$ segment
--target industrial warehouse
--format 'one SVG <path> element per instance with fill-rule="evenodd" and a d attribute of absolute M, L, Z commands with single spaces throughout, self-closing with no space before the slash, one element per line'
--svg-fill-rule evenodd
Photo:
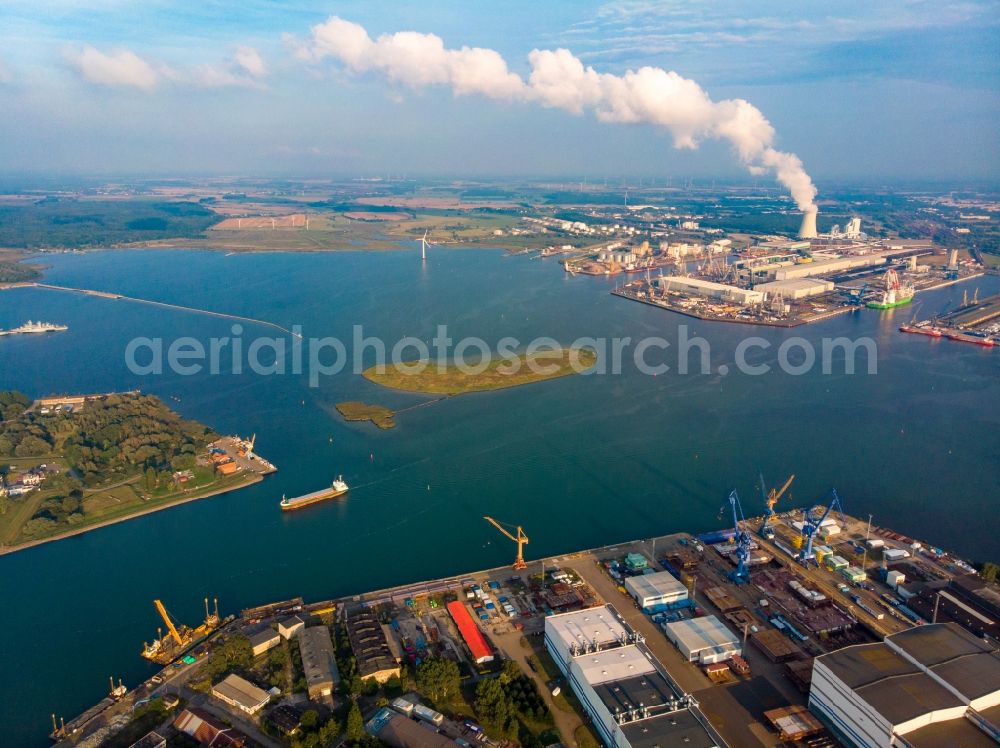
<path fill-rule="evenodd" d="M 611 605 L 551 616 L 545 619 L 545 640 L 547 649 L 579 698 L 607 748 L 650 748 L 657 745 L 684 745 L 693 748 L 709 748 L 726 745 L 697 708 L 697 702 L 677 686 L 643 644 L 643 639 L 627 626 Z"/>
<path fill-rule="evenodd" d="M 625 587 L 643 610 L 650 613 L 654 613 L 689 604 L 689 592 L 686 586 L 671 573 L 664 571 L 640 575 L 626 578 L 624 582 Z"/>
<path fill-rule="evenodd" d="M 889 748 L 893 746 L 960 746 L 970 748 L 995 745 L 1000 739 L 1000 653 L 954 624 L 929 624 L 886 637 L 883 643 L 856 645 L 815 659 L 808 704 L 833 731 L 851 745 L 867 748 Z"/>

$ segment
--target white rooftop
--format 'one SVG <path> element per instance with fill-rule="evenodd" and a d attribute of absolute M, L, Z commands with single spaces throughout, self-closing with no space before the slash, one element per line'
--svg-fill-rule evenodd
<path fill-rule="evenodd" d="M 715 616 L 704 616 L 698 618 L 683 620 L 666 624 L 664 628 L 669 630 L 674 637 L 683 642 L 688 649 L 694 652 L 708 648 L 721 647 L 740 643 L 740 638 L 734 634 Z"/>
<path fill-rule="evenodd" d="M 646 655 L 634 645 L 630 645 L 581 656 L 575 659 L 573 665 L 582 671 L 584 680 L 591 685 L 598 685 L 602 683 L 621 680 L 653 672 L 655 668 Z"/>
<path fill-rule="evenodd" d="M 687 588 L 669 572 L 664 571 L 651 574 L 645 574 L 626 578 L 624 585 L 637 596 L 644 598 L 680 595 L 687 592 Z"/>
<path fill-rule="evenodd" d="M 626 629 L 606 607 L 603 606 L 546 617 L 545 622 L 546 632 L 549 637 L 561 643 L 561 649 L 568 651 L 575 646 L 592 645 L 596 643 L 599 647 L 624 640 L 627 634 Z"/>

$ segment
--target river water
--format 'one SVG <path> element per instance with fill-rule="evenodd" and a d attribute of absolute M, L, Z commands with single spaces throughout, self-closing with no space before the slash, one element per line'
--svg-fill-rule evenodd
<path fill-rule="evenodd" d="M 335 336 L 350 343 L 353 324 L 391 343 L 409 334 L 428 341 L 443 323 L 454 340 L 474 334 L 493 344 L 508 334 L 525 343 L 540 335 L 569 343 L 580 337 L 661 337 L 673 343 L 665 360 L 673 369 L 654 378 L 627 364 L 622 374 L 576 376 L 514 389 L 453 398 L 402 414 L 393 431 L 343 422 L 332 408 L 340 400 L 357 399 L 400 408 L 427 400 L 423 396 L 385 391 L 347 370 L 311 386 L 307 375 L 233 374 L 224 360 L 221 374 L 137 376 L 126 368 L 124 350 L 132 338 L 232 337 L 230 320 L 127 302 L 35 289 L 0 292 L 0 328 L 38 319 L 70 325 L 68 333 L 0 339 L 0 388 L 17 388 L 33 396 L 140 388 L 223 433 L 257 434 L 257 447 L 280 471 L 257 485 L 0 558 L 0 682 L 5 686 L 0 712 L 8 745 L 43 745 L 52 712 L 71 717 L 104 695 L 109 674 L 133 685 L 152 671 L 137 653 L 160 625 L 151 600 L 161 597 L 177 619 L 194 625 L 202 616 L 202 597 L 218 597 L 223 611 L 297 595 L 316 600 L 503 564 L 512 558 L 514 547 L 481 519 L 485 513 L 526 527 L 529 558 L 679 530 L 703 531 L 724 526 L 718 512 L 730 488 L 739 488 L 748 514 L 759 514 L 758 470 L 773 484 L 793 472 L 799 477 L 779 509 L 819 502 L 835 486 L 846 510 L 977 560 L 1000 556 L 995 524 L 1000 416 L 1000 352 L 897 332 L 913 311 L 861 311 L 791 331 L 702 322 L 609 295 L 614 279 L 565 276 L 554 260 L 534 260 L 498 252 L 436 249 L 423 267 L 416 252 L 227 255 L 192 251 L 114 251 L 46 256 L 48 283 L 96 289 L 300 326 L 305 336 Z M 783 340 L 800 336 L 820 350 L 821 338 L 869 336 L 878 346 L 878 374 L 845 375 L 842 364 L 794 376 L 778 371 L 776 349 Z M 278 498 L 320 488 L 341 472 L 353 488 L 348 497 L 289 515 L 278 511 Z M 1000 279 L 985 278 L 918 296 L 921 318 L 956 306 L 964 290 L 997 293 Z M 683 327 L 711 344 L 711 371 L 677 374 L 675 348 Z M 733 367 L 736 346 L 751 334 L 772 344 L 749 358 L 773 367 L 769 374 L 749 377 Z M 244 342 L 275 331 L 243 323 Z"/>

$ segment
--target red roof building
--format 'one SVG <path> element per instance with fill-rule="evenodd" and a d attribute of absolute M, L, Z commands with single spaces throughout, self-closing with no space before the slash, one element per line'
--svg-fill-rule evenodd
<path fill-rule="evenodd" d="M 494 660 L 492 649 L 476 623 L 471 616 L 465 604 L 459 601 L 452 601 L 446 606 L 473 657 L 474 661 L 478 664 Z"/>

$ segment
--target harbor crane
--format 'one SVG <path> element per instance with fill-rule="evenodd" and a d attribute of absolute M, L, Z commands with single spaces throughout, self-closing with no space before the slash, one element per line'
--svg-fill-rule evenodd
<path fill-rule="evenodd" d="M 741 584 L 749 580 L 749 574 L 747 566 L 749 559 L 752 541 L 750 533 L 746 528 L 746 522 L 737 492 L 735 488 L 729 495 L 729 501 L 731 505 L 735 532 L 734 541 L 736 548 L 735 554 L 737 561 L 737 567 L 728 575 L 735 584 Z"/>
<path fill-rule="evenodd" d="M 822 515 L 816 519 L 814 512 L 816 504 L 804 511 L 803 524 L 801 532 L 803 539 L 803 544 L 798 556 L 799 562 L 804 565 L 814 559 L 813 546 L 813 539 L 816 532 L 820 529 L 832 510 L 836 508 L 841 521 L 846 524 L 846 519 L 843 512 L 841 503 L 835 489 L 831 488 L 830 495 L 831 500 Z"/>
<path fill-rule="evenodd" d="M 161 600 L 157 599 L 153 601 L 157 610 L 167 626 L 169 633 L 179 646 L 183 646 L 184 642 L 182 638 Z"/>
<path fill-rule="evenodd" d="M 774 538 L 774 531 L 770 524 L 771 519 L 775 513 L 774 508 L 777 502 L 787 490 L 795 478 L 794 474 L 790 475 L 786 481 L 780 489 L 772 488 L 769 492 L 766 489 L 762 473 L 760 476 L 762 497 L 766 497 L 766 507 L 764 519 L 760 528 L 760 535 L 768 540 Z"/>
<path fill-rule="evenodd" d="M 512 568 L 516 570 L 522 570 L 528 568 L 523 557 L 523 546 L 529 542 L 529 538 L 524 532 L 522 527 L 518 525 L 513 525 L 499 522 L 491 517 L 485 515 L 484 519 L 486 520 L 508 538 L 517 544 L 517 555 Z M 512 534 L 507 528 L 515 529 L 516 535 Z"/>

